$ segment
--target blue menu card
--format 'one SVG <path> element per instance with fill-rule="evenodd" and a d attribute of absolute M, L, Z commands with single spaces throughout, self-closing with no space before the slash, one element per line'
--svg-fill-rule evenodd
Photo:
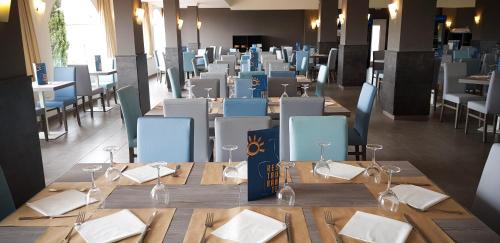
<path fill-rule="evenodd" d="M 261 97 L 262 92 L 267 91 L 268 84 L 267 83 L 267 75 L 263 74 L 258 74 L 260 75 L 252 75 L 252 87 L 256 88 L 255 89 L 253 93 L 253 97 L 257 98 L 261 98 L 262 96 Z"/>
<path fill-rule="evenodd" d="M 45 63 L 33 63 L 33 67 L 35 80 L 39 85 L 44 85 L 48 84 L 47 72 Z"/>

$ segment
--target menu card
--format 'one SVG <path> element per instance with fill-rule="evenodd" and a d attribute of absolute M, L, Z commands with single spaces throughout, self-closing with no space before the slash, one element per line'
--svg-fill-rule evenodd
<path fill-rule="evenodd" d="M 258 53 L 256 49 L 257 48 L 251 48 L 250 55 L 250 71 L 258 71 L 259 58 Z"/>
<path fill-rule="evenodd" d="M 95 55 L 95 68 L 97 72 L 102 71 L 102 64 L 101 55 Z"/>
<path fill-rule="evenodd" d="M 263 74 L 260 75 L 252 75 L 252 87 L 256 88 L 255 89 L 253 92 L 253 97 L 258 98 L 262 98 L 261 93 L 267 91 L 267 75 Z"/>
<path fill-rule="evenodd" d="M 35 80 L 39 85 L 44 85 L 48 84 L 47 72 L 45 63 L 33 63 L 33 67 Z"/>

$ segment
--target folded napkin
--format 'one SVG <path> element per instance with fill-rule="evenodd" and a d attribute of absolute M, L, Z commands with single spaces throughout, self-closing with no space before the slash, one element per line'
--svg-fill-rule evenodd
<path fill-rule="evenodd" d="M 145 165 L 132 169 L 128 170 L 122 173 L 124 176 L 138 183 L 142 183 L 156 179 L 158 176 L 157 168 L 152 167 L 152 165 Z M 169 175 L 175 172 L 175 170 L 168 168 L 164 166 L 161 166 L 160 171 L 160 176 L 162 177 L 168 175 Z"/>
<path fill-rule="evenodd" d="M 341 230 L 340 234 L 356 239 L 367 242 L 386 243 L 404 243 L 412 230 L 412 226 L 407 223 L 384 217 L 359 211 L 357 211 Z"/>
<path fill-rule="evenodd" d="M 248 170 L 247 161 L 243 161 L 233 167 L 236 167 L 238 171 L 238 174 L 237 178 L 240 179 L 247 180 L 248 176 Z"/>
<path fill-rule="evenodd" d="M 415 208 L 422 210 L 426 210 L 438 203 L 448 198 L 448 196 L 428 189 L 413 185 L 402 184 L 402 185 L 393 186 L 392 190 L 397 196 L 400 202 L 407 204 Z"/>
<path fill-rule="evenodd" d="M 71 190 L 67 190 L 44 198 L 33 202 L 28 202 L 27 206 L 40 213 L 46 216 L 55 216 L 62 215 L 68 212 L 83 206 L 86 205 L 86 194 L 73 189 Z M 92 198 L 91 203 L 97 202 L 98 201 Z"/>
<path fill-rule="evenodd" d="M 286 229 L 286 225 L 282 222 L 250 210 L 245 209 L 226 223 L 211 233 L 220 238 L 237 242 L 246 243 L 250 243 L 267 242 L 281 232 Z"/>
<path fill-rule="evenodd" d="M 127 209 L 125 209 L 107 216 L 88 221 L 84 223 L 76 229 L 80 235 L 86 242 L 91 243 L 111 242 L 115 242 L 141 233 L 145 230 L 146 226 L 140 219 Z"/>
<path fill-rule="evenodd" d="M 348 164 L 330 161 L 328 161 L 328 163 L 330 167 L 330 171 L 326 170 L 326 167 L 324 170 L 320 169 L 317 173 L 324 176 L 334 177 L 343 179 L 347 180 L 351 180 L 365 170 L 365 169 L 360 167 L 354 166 Z"/>

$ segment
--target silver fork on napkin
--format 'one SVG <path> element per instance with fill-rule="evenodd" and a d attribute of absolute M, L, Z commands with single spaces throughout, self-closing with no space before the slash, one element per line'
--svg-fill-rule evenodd
<path fill-rule="evenodd" d="M 65 237 L 63 241 L 63 243 L 68 243 L 71 237 L 71 235 L 74 229 L 84 223 L 85 219 L 85 211 L 80 211 L 75 222 L 73 226 Z"/>

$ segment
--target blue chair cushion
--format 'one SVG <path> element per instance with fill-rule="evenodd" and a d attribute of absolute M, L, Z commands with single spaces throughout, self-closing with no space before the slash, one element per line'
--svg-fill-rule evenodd
<path fill-rule="evenodd" d="M 57 96 L 53 98 L 55 99 L 45 101 L 45 105 L 47 109 L 62 108 L 63 108 L 69 105 L 76 103 L 76 97 L 67 97 Z"/>
<path fill-rule="evenodd" d="M 110 90 L 117 84 L 114 82 L 110 82 L 106 83 L 100 82 L 100 87 L 105 90 Z"/>
<path fill-rule="evenodd" d="M 267 116 L 267 99 L 261 98 L 234 98 L 232 99 L 225 99 L 223 104 L 224 116 L 225 117 L 248 116 Z"/>

